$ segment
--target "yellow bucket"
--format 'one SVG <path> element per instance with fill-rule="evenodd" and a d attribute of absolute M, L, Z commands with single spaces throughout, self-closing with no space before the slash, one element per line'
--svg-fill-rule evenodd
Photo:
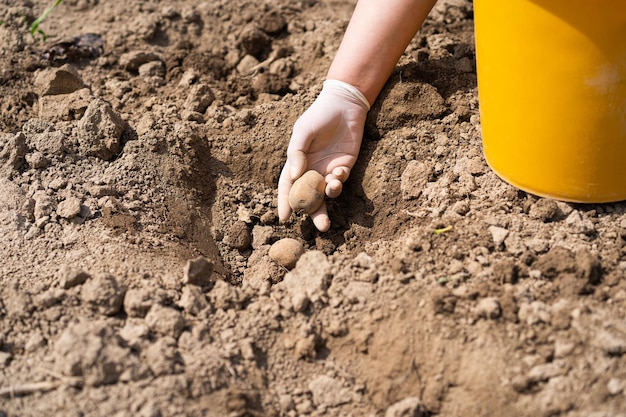
<path fill-rule="evenodd" d="M 475 0 L 474 7 L 478 86 L 484 153 L 489 166 L 505 181 L 527 192 L 564 201 L 596 203 L 626 200 L 626 3 L 622 0 L 504 0 Z"/>

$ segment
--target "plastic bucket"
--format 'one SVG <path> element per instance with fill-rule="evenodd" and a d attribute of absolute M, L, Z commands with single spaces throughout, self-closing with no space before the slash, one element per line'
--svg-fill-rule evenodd
<path fill-rule="evenodd" d="M 475 0 L 474 7 L 478 86 L 484 154 L 489 165 L 503 180 L 527 192 L 564 201 L 594 203 L 626 200 L 626 3 L 622 0 L 533 0 Z"/>

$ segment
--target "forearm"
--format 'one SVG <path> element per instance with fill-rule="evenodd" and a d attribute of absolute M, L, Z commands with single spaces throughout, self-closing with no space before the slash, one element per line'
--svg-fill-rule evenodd
<path fill-rule="evenodd" d="M 423 23 L 426 17 L 437 0 L 359 0 L 340 46 L 327 74 L 327 79 L 335 79 L 346 82 L 356 87 L 363 93 L 370 103 L 374 102 L 407 46 Z"/>

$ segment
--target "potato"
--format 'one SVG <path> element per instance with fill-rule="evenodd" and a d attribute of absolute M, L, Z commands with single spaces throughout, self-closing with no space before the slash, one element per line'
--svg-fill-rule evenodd
<path fill-rule="evenodd" d="M 291 238 L 284 238 L 274 243 L 270 248 L 268 254 L 270 258 L 280 265 L 289 270 L 294 268 L 298 260 L 304 253 L 304 248 L 302 243 L 295 239 Z"/>
<path fill-rule="evenodd" d="M 314 170 L 309 170 L 294 182 L 289 194 L 289 203 L 292 209 L 296 212 L 304 212 L 311 214 L 318 210 L 324 201 L 326 184 L 323 176 Z"/>

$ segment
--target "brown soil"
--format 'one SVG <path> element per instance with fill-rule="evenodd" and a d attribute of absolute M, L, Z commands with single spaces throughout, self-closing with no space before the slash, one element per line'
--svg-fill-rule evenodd
<path fill-rule="evenodd" d="M 281 226 L 276 216 L 276 183 L 294 121 L 315 98 L 351 13 L 355 1 L 128 1 L 65 0 L 41 26 L 49 39 L 31 38 L 22 22 L 40 15 L 51 0 L 0 0 L 0 269 L 0 416 L 589 416 L 626 416 L 626 217 L 624 204 L 574 205 L 536 198 L 504 184 L 486 165 L 482 156 L 475 69 L 472 1 L 441 0 L 409 47 L 371 112 L 360 159 L 341 197 L 328 203 L 333 226 L 328 233 L 318 233 L 304 214 Z M 268 255 L 269 245 L 286 236 L 299 240 L 307 250 L 292 272 L 278 266 Z"/>

